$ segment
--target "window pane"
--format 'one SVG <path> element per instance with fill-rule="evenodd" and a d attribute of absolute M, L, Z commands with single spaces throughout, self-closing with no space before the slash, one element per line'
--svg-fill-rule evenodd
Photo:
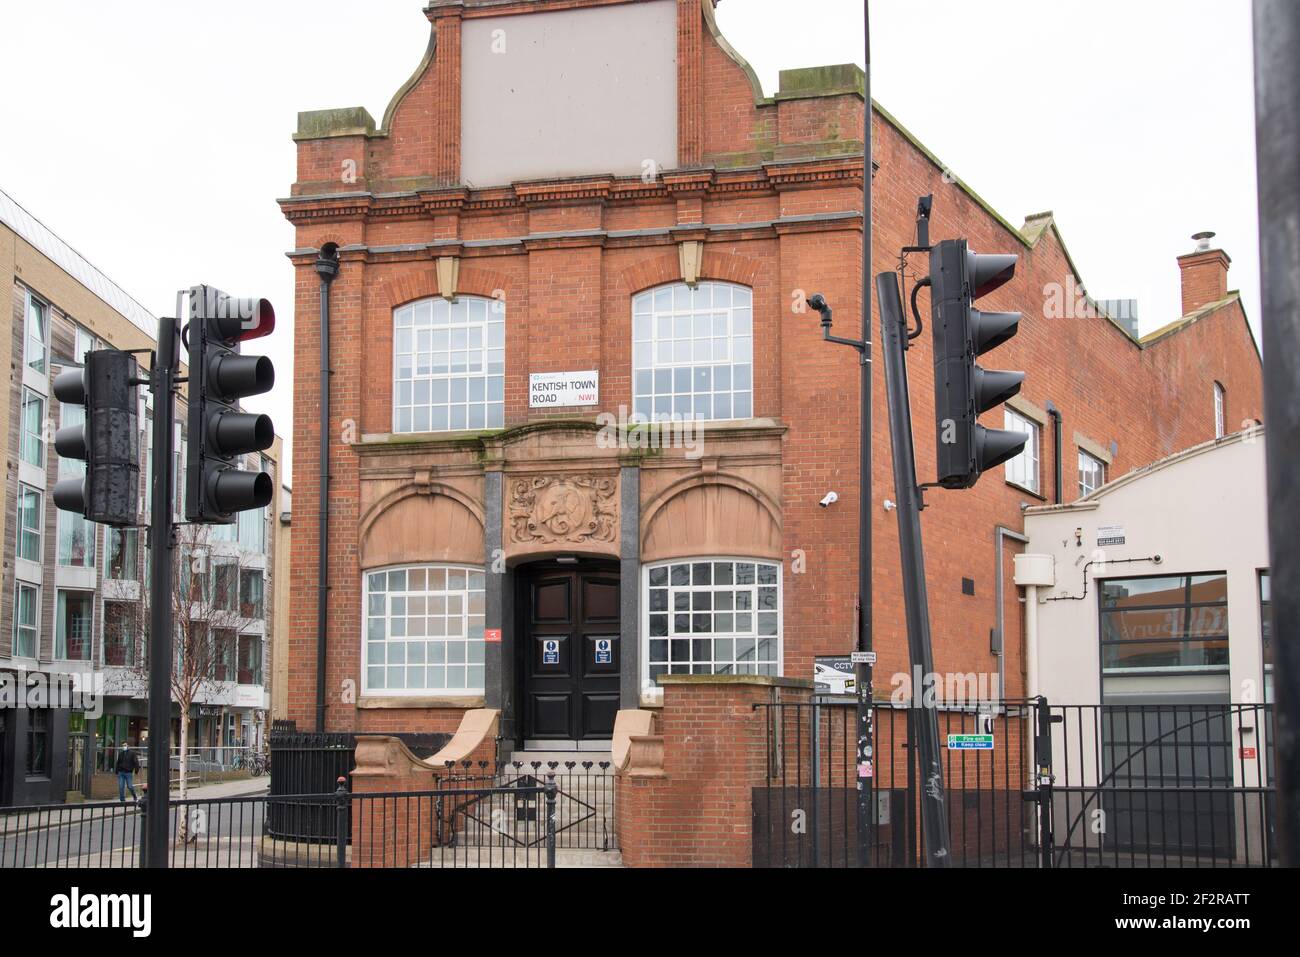
<path fill-rule="evenodd" d="M 498 428 L 503 426 L 505 313 L 503 302 L 463 296 L 450 306 L 443 299 L 427 300 L 407 306 L 394 312 L 395 336 L 393 426 L 394 432 L 433 432 L 471 428 Z M 408 314 L 414 318 L 414 336 L 405 329 Z"/>
<path fill-rule="evenodd" d="M 648 416 L 707 419 L 749 418 L 753 410 L 750 389 L 751 325 L 749 291 L 727 283 L 703 283 L 694 290 L 678 283 L 635 298 L 634 313 L 639 317 L 634 334 L 633 359 L 636 410 Z"/>
<path fill-rule="evenodd" d="M 649 663 L 648 678 L 664 673 L 720 674 L 780 674 L 780 567 L 772 563 L 720 561 L 661 565 L 647 569 L 645 584 L 648 632 L 644 639 Z M 750 611 L 757 606 L 763 609 L 757 616 Z"/>
<path fill-rule="evenodd" d="M 1035 493 L 1039 492 L 1038 424 L 1009 409 L 1004 409 L 1004 429 L 1026 434 L 1028 439 L 1020 454 L 1006 462 L 1005 469 L 1006 480 Z"/>
<path fill-rule="evenodd" d="M 55 657 L 64 660 L 91 661 L 93 594 L 59 591 L 56 606 L 56 646 Z"/>
<path fill-rule="evenodd" d="M 21 456 L 23 461 L 41 468 L 45 466 L 44 416 L 44 398 L 30 390 L 24 390 L 22 415 Z"/>
<path fill-rule="evenodd" d="M 370 614 L 366 644 L 366 662 L 406 667 L 367 668 L 366 690 L 443 691 L 481 691 L 483 686 L 484 635 L 485 577 L 483 570 L 448 566 L 419 566 L 368 575 L 365 602 Z M 449 664 L 461 667 L 441 667 Z"/>
<path fill-rule="evenodd" d="M 26 345 L 26 364 L 37 372 L 44 374 L 46 370 L 46 344 L 47 340 L 46 321 L 46 307 L 36 299 L 28 298 Z"/>

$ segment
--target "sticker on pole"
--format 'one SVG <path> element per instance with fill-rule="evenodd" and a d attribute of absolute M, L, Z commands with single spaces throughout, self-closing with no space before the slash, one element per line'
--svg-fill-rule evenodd
<path fill-rule="evenodd" d="M 877 658 L 875 651 L 856 651 L 851 653 L 850 658 L 851 663 L 856 664 L 860 664 L 875 665 Z"/>
<path fill-rule="evenodd" d="M 612 643 L 610 639 L 606 638 L 596 639 L 594 651 L 596 664 L 612 664 Z"/>
<path fill-rule="evenodd" d="M 543 644 L 543 665 L 559 665 L 559 644 L 558 640 L 552 639 L 546 639 Z"/>
<path fill-rule="evenodd" d="M 994 734 L 948 734 L 947 739 L 947 749 L 952 750 L 992 750 L 994 746 Z"/>

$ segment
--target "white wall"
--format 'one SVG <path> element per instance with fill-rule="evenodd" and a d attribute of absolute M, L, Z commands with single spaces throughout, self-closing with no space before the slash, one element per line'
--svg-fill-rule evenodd
<path fill-rule="evenodd" d="M 1156 574 L 1169 575 L 1227 570 L 1228 580 L 1229 681 L 1226 690 L 1233 702 L 1263 701 L 1263 673 L 1257 575 L 1268 564 L 1263 431 L 1255 430 L 1184 454 L 1155 467 L 1117 479 L 1083 504 L 1030 509 L 1026 514 L 1027 553 L 1050 554 L 1055 562 L 1055 588 L 1040 588 L 1037 602 L 1038 645 L 1038 691 L 1057 704 L 1089 704 L 1101 702 L 1098 578 L 1124 578 Z M 1098 548 L 1098 527 L 1123 525 L 1125 544 Z M 1084 587 L 1083 564 L 1100 557 L 1113 563 L 1088 569 L 1087 598 L 1080 601 L 1042 601 L 1049 596 L 1081 595 Z M 1117 559 L 1140 558 L 1160 554 L 1162 563 L 1113 564 Z M 1183 682 L 1188 691 L 1206 684 L 1190 677 Z M 1082 545 L 1076 544 L 1076 529 L 1082 529 Z"/>
<path fill-rule="evenodd" d="M 677 167 L 676 4 L 671 0 L 644 3 L 466 20 L 462 28 L 462 179 L 474 187 L 505 185 L 520 180 L 588 174 L 641 175 L 648 160 L 659 170 Z"/>

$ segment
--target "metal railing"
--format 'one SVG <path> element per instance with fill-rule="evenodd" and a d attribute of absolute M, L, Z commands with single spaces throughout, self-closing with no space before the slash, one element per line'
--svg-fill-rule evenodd
<path fill-rule="evenodd" d="M 869 776 L 863 779 L 867 808 L 866 860 L 860 861 L 858 833 L 858 776 L 855 703 L 848 701 L 755 704 L 766 725 L 767 763 L 764 782 L 752 790 L 754 867 L 915 867 L 923 861 L 915 736 L 917 732 L 916 711 L 879 704 L 873 710 L 873 739 Z M 1032 866 L 1036 855 L 1032 817 L 1023 795 L 1032 757 L 1032 714 L 1023 702 L 991 702 L 977 707 L 939 711 L 939 736 L 992 734 L 992 746 L 975 750 L 946 750 L 941 754 L 948 799 L 951 862 L 954 866 L 977 867 Z"/>
<path fill-rule="evenodd" d="M 186 774 L 189 784 L 205 784 L 215 780 L 222 780 L 232 773 L 245 772 L 255 777 L 270 772 L 270 756 L 265 750 L 249 746 L 237 745 L 233 746 L 195 746 L 186 748 Z M 112 772 L 117 755 L 126 749 L 135 752 L 139 760 L 141 769 L 146 769 L 148 764 L 148 750 L 146 746 L 112 748 L 111 760 L 106 759 L 103 763 L 107 771 Z M 177 746 L 169 749 L 169 762 L 173 787 L 178 784 L 181 767 L 181 751 Z"/>
<path fill-rule="evenodd" d="M 253 868 L 429 867 L 433 868 L 556 867 L 559 789 L 553 777 L 507 787 L 451 787 L 419 792 L 351 794 L 341 786 L 332 793 L 172 800 L 169 809 L 169 866 L 180 868 Z M 144 859 L 148 797 L 138 802 L 16 807 L 0 816 L 0 868 L 139 867 Z M 309 817 L 316 828 L 321 807 L 329 809 L 333 832 L 305 841 L 276 837 L 267 824 L 275 813 L 293 829 L 295 816 Z"/>
<path fill-rule="evenodd" d="M 952 865 L 972 867 L 1272 867 L 1276 861 L 1272 706 L 1257 704 L 1056 705 L 1037 700 L 996 702 L 939 712 Z M 767 762 L 764 782 L 753 790 L 753 864 L 760 867 L 912 867 L 922 863 L 915 711 L 879 705 L 874 709 L 873 756 L 864 790 L 869 800 L 866 861 L 859 861 L 855 716 L 852 702 L 756 704 L 766 724 Z"/>

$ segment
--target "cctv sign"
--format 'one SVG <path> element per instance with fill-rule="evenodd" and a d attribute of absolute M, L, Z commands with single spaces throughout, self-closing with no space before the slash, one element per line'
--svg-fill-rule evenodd
<path fill-rule="evenodd" d="M 529 408 L 547 408 L 593 406 L 599 403 L 599 371 L 592 370 L 576 372 L 530 373 L 529 392 Z"/>

